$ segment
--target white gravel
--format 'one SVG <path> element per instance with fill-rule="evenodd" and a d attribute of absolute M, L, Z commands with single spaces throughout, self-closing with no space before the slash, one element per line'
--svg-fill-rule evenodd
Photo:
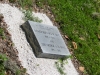
<path fill-rule="evenodd" d="M 0 4 L 0 14 L 1 12 L 4 16 L 4 19 L 5 21 L 8 25 L 8 30 L 11 35 L 12 39 L 12 40 L 15 45 L 14 47 L 18 50 L 19 54 L 18 57 L 19 55 L 19 60 L 20 60 L 23 67 L 27 69 L 27 73 L 31 75 L 60 75 L 56 68 L 55 64 L 55 60 L 56 61 L 58 60 L 50 59 L 40 58 L 36 58 L 32 50 L 32 49 L 27 41 L 24 33 L 20 27 L 20 25 L 21 25 L 25 22 L 22 20 L 23 14 L 18 8 L 10 6 L 11 5 L 5 4 Z M 65 69 L 66 75 L 78 75 L 78 74 L 70 59 L 68 59 L 68 64 L 65 65 Z M 49 18 L 44 14 L 42 13 L 35 13 L 33 12 L 35 16 L 37 16 L 44 21 L 42 23 L 46 24 L 53 25 Z"/>

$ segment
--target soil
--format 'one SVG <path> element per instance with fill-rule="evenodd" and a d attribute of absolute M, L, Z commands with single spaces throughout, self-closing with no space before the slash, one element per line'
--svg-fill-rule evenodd
<path fill-rule="evenodd" d="M 0 54 L 5 54 L 7 56 L 8 60 L 7 61 L 6 60 L 4 64 L 6 69 L 6 70 L 5 74 L 8 75 L 15 75 L 16 72 L 14 71 L 20 70 L 20 71 L 24 69 L 21 65 L 21 64 L 18 58 L 18 53 L 16 49 L 14 49 L 13 45 L 14 47 L 14 45 L 12 41 L 11 40 L 11 36 L 8 31 L 7 28 L 7 24 L 3 21 L 3 17 L 4 18 L 2 14 L 0 14 L 0 28 L 4 29 L 3 30 L 3 35 L 0 35 Z M 20 74 L 18 75 L 27 75 L 29 74 L 22 73 Z"/>

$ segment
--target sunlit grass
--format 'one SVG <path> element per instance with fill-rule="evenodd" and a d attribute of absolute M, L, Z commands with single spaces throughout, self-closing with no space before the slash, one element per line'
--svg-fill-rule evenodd
<path fill-rule="evenodd" d="M 53 13 L 55 17 L 56 21 L 60 26 L 61 29 L 63 33 L 69 37 L 70 41 L 67 42 L 73 42 L 73 41 L 77 43 L 77 48 L 78 46 L 77 50 L 74 50 L 74 54 L 81 63 L 83 66 L 84 64 L 84 66 L 86 70 L 89 74 L 90 75 L 100 75 L 100 66 L 99 68 L 100 62 L 100 37 L 97 35 L 100 35 L 100 5 L 99 7 L 100 3 L 99 0 L 61 0 L 63 1 L 59 0 L 47 0 L 49 1 L 39 0 L 37 1 L 37 5 L 40 7 L 43 7 L 43 4 L 47 4 L 45 2 L 50 6 Z M 70 44 L 71 46 L 71 48 L 73 48 L 72 44 Z"/>

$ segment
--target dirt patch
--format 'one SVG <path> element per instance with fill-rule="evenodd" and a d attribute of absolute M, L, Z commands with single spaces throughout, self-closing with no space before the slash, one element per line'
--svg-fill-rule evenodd
<path fill-rule="evenodd" d="M 19 71 L 17 70 L 22 71 L 24 69 L 21 64 L 18 58 L 18 52 L 16 49 L 15 50 L 13 46 L 14 46 L 13 42 L 11 40 L 11 36 L 8 31 L 7 29 L 7 25 L 6 22 L 3 21 L 3 17 L 4 18 L 2 14 L 0 14 L 0 27 L 3 31 L 2 30 L 2 35 L 0 35 L 0 54 L 5 54 L 7 56 L 8 60 L 7 61 L 6 60 L 4 64 L 6 69 L 6 73 L 4 74 L 9 75 L 15 75 L 16 71 Z M 18 75 L 27 75 L 29 74 L 21 73 Z"/>

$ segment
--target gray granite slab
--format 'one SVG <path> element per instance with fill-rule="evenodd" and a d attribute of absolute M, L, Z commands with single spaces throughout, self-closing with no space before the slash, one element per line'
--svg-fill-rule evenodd
<path fill-rule="evenodd" d="M 46 25 L 39 23 L 31 21 L 28 21 L 26 22 L 21 26 L 24 31 L 25 31 L 26 37 L 28 41 L 33 49 L 34 53 L 36 56 L 37 57 L 52 58 L 61 58 L 67 56 L 71 55 L 70 54 L 68 49 L 59 31 L 57 27 L 55 26 Z"/>

